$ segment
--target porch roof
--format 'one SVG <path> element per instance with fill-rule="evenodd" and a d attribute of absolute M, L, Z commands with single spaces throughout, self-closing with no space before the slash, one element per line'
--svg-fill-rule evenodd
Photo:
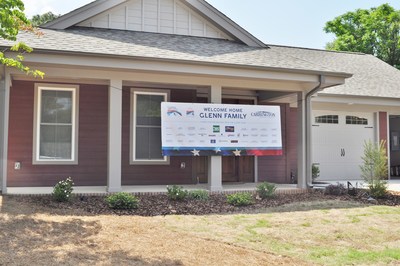
<path fill-rule="evenodd" d="M 136 58 L 152 60 L 166 60 L 208 64 L 219 64 L 228 66 L 265 68 L 269 70 L 293 72 L 309 72 L 315 74 L 324 74 L 346 78 L 352 76 L 345 71 L 337 71 L 321 64 L 297 56 L 281 49 L 253 47 L 237 42 L 219 39 L 154 33 L 78 27 L 74 27 L 63 30 L 41 29 L 44 35 L 40 37 L 36 37 L 29 33 L 21 32 L 18 36 L 18 41 L 25 42 L 37 52 L 70 53 L 98 56 L 110 56 Z M 14 43 L 0 39 L 0 47 L 9 47 Z"/>

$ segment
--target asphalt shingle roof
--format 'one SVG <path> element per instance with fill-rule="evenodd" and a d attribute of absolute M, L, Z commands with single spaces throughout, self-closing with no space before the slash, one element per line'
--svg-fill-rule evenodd
<path fill-rule="evenodd" d="M 338 52 L 300 48 L 277 46 L 269 46 L 274 50 L 306 60 L 312 63 L 333 69 L 338 72 L 343 72 L 352 73 L 353 77 L 346 79 L 345 84 L 325 89 L 321 94 L 334 94 L 341 95 L 364 96 L 381 97 L 400 98 L 400 71 L 377 58 L 371 55 L 359 53 L 354 53 Z"/>
<path fill-rule="evenodd" d="M 26 33 L 22 33 L 18 35 L 18 40 L 25 42 L 35 49 L 96 54 L 141 57 L 163 59 L 196 61 L 201 62 L 276 68 L 311 71 L 320 71 L 333 72 L 329 68 L 321 67 L 302 59 L 297 58 L 273 49 L 252 47 L 236 42 L 219 39 L 186 36 L 165 34 L 94 28 L 75 27 L 64 30 L 41 29 L 44 34 L 41 38 L 32 37 L 32 34 Z M 0 46 L 9 46 L 14 44 L 0 39 Z"/>
<path fill-rule="evenodd" d="M 76 27 L 63 30 L 41 29 L 44 34 L 41 38 L 34 37 L 28 33 L 21 33 L 18 40 L 28 43 L 31 47 L 37 50 L 47 50 L 59 52 L 73 52 L 97 55 L 104 55 L 191 61 L 242 66 L 250 66 L 300 71 L 330 72 L 341 73 L 351 73 L 354 77 L 346 79 L 346 84 L 325 89 L 322 93 L 345 95 L 399 98 L 400 98 L 400 71 L 387 64 L 371 55 L 356 53 L 335 52 L 302 48 L 269 45 L 270 48 L 260 48 L 252 47 L 236 42 L 219 39 L 141 32 Z M 0 46 L 11 46 L 13 42 L 0 40 Z"/>

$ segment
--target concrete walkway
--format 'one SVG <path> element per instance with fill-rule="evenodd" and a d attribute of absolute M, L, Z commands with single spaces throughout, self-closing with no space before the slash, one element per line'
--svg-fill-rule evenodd
<path fill-rule="evenodd" d="M 388 183 L 388 190 L 400 192 L 400 180 L 389 180 Z M 317 188 L 321 188 L 325 187 L 330 184 L 336 184 L 340 183 L 346 186 L 347 188 L 347 181 L 338 181 L 333 180 L 331 181 L 325 181 L 323 182 L 327 184 L 315 184 L 314 187 Z M 355 187 L 361 188 L 365 188 L 367 187 L 365 181 L 363 180 L 350 180 L 349 182 Z"/>
<path fill-rule="evenodd" d="M 167 190 L 165 185 L 157 185 L 153 186 L 123 186 L 122 188 L 123 192 L 142 194 L 165 193 Z M 14 187 L 12 188 L 8 188 L 8 194 L 31 195 L 36 195 L 51 194 L 54 188 L 50 187 L 26 187 L 18 188 Z M 224 184 L 222 192 L 229 193 L 243 191 L 252 191 L 256 190 L 257 183 L 242 183 L 238 184 Z M 73 194 L 101 195 L 108 194 L 105 186 L 90 187 L 89 185 L 84 187 L 74 187 Z M 303 189 L 299 189 L 296 184 L 279 184 L 278 183 L 276 193 L 289 194 L 300 193 L 304 191 Z M 388 189 L 392 191 L 396 191 L 400 192 L 400 180 L 390 180 L 388 183 Z M 207 184 L 200 184 L 196 185 L 183 185 L 184 190 L 196 190 L 201 189 L 206 190 L 208 189 Z M 313 188 L 323 188 L 331 184 L 341 183 L 347 187 L 347 181 L 326 181 L 322 184 L 315 184 Z M 366 187 L 364 180 L 351 180 L 352 185 L 359 188 Z"/>

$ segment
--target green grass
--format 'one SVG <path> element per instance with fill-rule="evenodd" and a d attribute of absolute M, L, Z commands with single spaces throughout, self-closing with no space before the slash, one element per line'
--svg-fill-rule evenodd
<path fill-rule="evenodd" d="M 298 210 L 294 204 L 273 209 L 266 209 L 268 213 L 210 216 L 206 223 L 204 218 L 194 217 L 185 217 L 185 223 L 178 223 L 171 218 L 167 218 L 173 225 L 178 230 L 201 237 L 260 251 L 290 257 L 301 261 L 326 265 L 368 265 L 385 264 L 400 265 L 400 227 L 395 225 L 400 219 L 400 207 L 366 206 L 345 202 L 319 202 L 315 203 L 300 204 Z M 202 232 L 196 232 L 195 227 L 202 228 Z"/>

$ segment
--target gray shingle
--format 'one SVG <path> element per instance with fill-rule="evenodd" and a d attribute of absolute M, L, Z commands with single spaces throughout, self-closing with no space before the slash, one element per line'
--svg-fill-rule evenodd
<path fill-rule="evenodd" d="M 338 72 L 343 72 L 352 73 L 353 77 L 346 80 L 346 84 L 325 89 L 322 93 L 343 95 L 366 96 L 379 97 L 400 98 L 400 71 L 377 58 L 371 55 L 359 53 L 354 53 L 338 52 L 300 48 L 277 46 L 269 46 L 274 50 L 306 60 L 311 63 L 320 65 L 334 70 Z"/>
<path fill-rule="evenodd" d="M 329 68 L 319 66 L 305 60 L 291 56 L 276 49 L 260 48 L 251 47 L 237 42 L 217 39 L 185 36 L 117 30 L 76 27 L 65 30 L 60 30 L 42 29 L 44 35 L 38 39 L 31 34 L 22 33 L 18 36 L 20 41 L 25 42 L 35 49 L 50 50 L 68 52 L 77 52 L 91 54 L 96 54 L 141 57 L 175 60 L 185 60 L 202 62 L 262 67 L 312 71 L 322 71 L 331 72 Z M 0 39 L 0 46 L 12 45 L 12 43 Z"/>

